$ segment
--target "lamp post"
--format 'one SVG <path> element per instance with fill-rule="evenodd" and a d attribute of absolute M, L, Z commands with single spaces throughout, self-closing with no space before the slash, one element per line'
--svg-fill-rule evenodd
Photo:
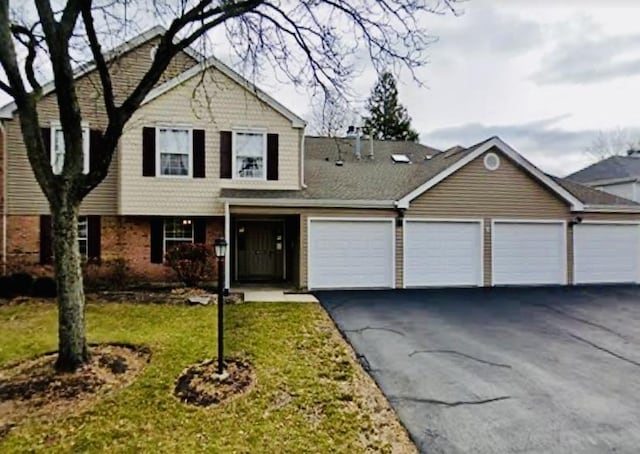
<path fill-rule="evenodd" d="M 223 238 L 217 238 L 214 242 L 214 250 L 217 258 L 218 276 L 218 286 L 217 290 L 218 306 L 218 355 L 217 374 L 222 377 L 224 373 L 224 353 L 223 330 L 224 295 L 224 263 L 227 246 L 227 241 Z"/>

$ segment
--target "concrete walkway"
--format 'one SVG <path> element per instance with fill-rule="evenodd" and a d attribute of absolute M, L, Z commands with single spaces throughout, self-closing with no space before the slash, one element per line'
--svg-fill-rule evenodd
<path fill-rule="evenodd" d="M 272 289 L 256 289 L 254 290 L 232 289 L 232 292 L 239 292 L 244 293 L 244 302 L 281 302 L 304 303 L 314 303 L 319 301 L 311 294 L 302 294 L 286 293 L 282 290 Z"/>

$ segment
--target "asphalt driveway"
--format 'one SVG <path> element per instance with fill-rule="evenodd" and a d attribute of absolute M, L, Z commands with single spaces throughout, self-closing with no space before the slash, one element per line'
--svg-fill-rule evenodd
<path fill-rule="evenodd" d="M 318 297 L 355 349 L 394 407 L 421 451 L 431 453 L 640 453 L 640 286 L 609 287 L 368 291 L 316 292 Z"/>

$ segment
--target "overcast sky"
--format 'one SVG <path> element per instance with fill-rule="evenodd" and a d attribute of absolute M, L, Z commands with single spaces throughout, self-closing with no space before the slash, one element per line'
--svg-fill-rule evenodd
<path fill-rule="evenodd" d="M 430 64 L 419 74 L 429 88 L 420 88 L 407 77 L 399 83 L 401 100 L 407 107 L 423 143 L 444 148 L 457 144 L 470 145 L 493 135 L 499 135 L 527 158 L 547 172 L 563 176 L 593 161 L 585 151 L 598 130 L 613 128 L 638 128 L 640 124 L 640 38 L 640 0 L 578 1 L 472 0 L 464 4 L 463 16 L 430 16 L 430 28 L 440 39 L 430 50 Z M 366 97 L 376 76 L 365 74 L 356 86 Z M 305 113 L 305 98 L 289 104 L 298 112 Z"/>
<path fill-rule="evenodd" d="M 428 27 L 440 40 L 430 48 L 430 63 L 418 73 L 428 88 L 418 87 L 407 74 L 401 75 L 399 86 L 401 101 L 407 107 L 423 143 L 444 149 L 457 144 L 468 146 L 494 135 L 500 136 L 531 161 L 548 173 L 563 176 L 593 162 L 594 158 L 585 151 L 599 130 L 626 128 L 640 139 L 640 27 L 640 1 L 632 0 L 535 0 L 471 0 L 464 4 L 461 17 L 428 15 Z M 308 97 L 287 87 L 278 87 L 277 97 L 296 112 L 309 116 Z M 375 80 L 375 74 L 370 70 L 357 79 L 355 87 L 364 102 Z"/>

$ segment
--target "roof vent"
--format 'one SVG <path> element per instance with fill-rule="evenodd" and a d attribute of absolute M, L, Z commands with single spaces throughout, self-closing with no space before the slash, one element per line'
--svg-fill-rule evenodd
<path fill-rule="evenodd" d="M 405 163 L 410 164 L 411 162 L 408 156 L 404 154 L 393 154 L 392 153 L 391 158 L 394 163 Z"/>
<path fill-rule="evenodd" d="M 427 160 L 431 160 L 433 156 L 431 155 L 425 155 L 424 159 Z"/>

